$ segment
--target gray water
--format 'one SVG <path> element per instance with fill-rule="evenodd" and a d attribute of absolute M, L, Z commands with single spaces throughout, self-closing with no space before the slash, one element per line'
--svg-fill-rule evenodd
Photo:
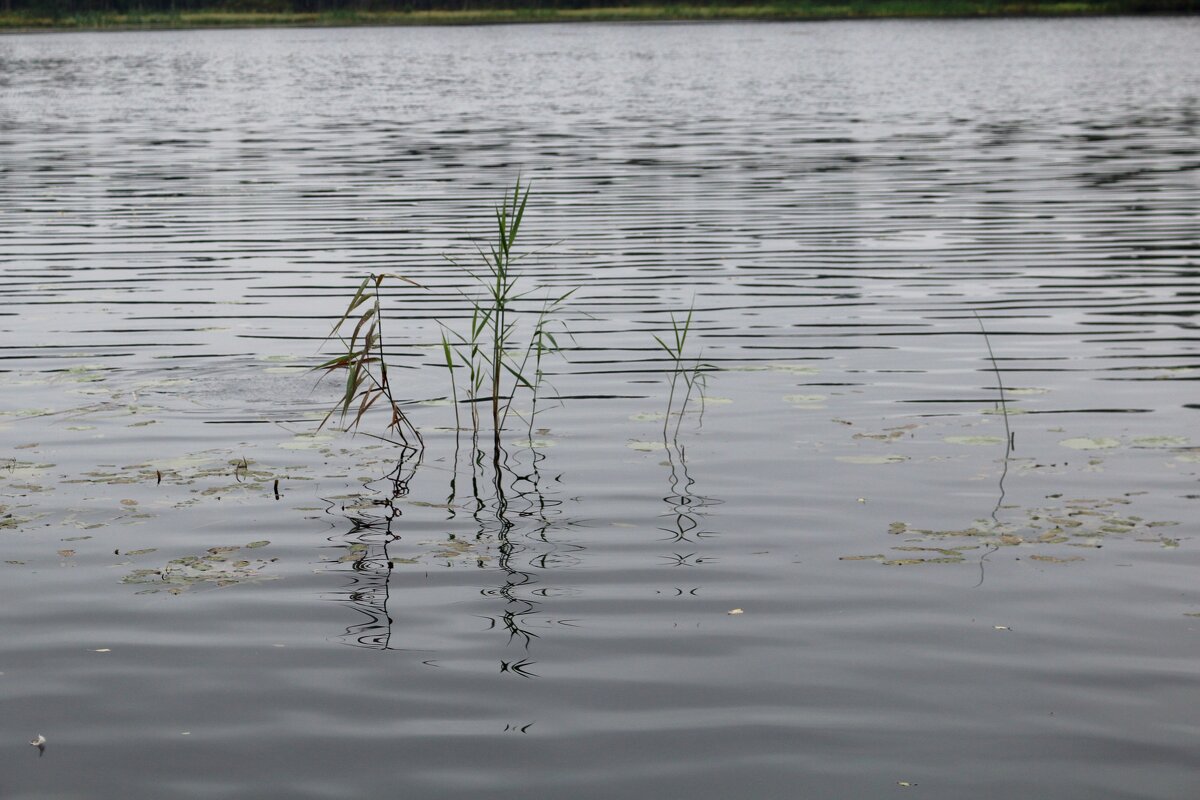
<path fill-rule="evenodd" d="M 679 798 L 1193 798 L 1199 786 L 1200 592 L 1197 280 L 1200 276 L 1200 19 L 1124 19 L 227 31 L 2 36 L 0 40 L 0 324 L 1 790 L 6 798 Z M 520 240 L 527 311 L 548 293 L 579 288 L 556 322 L 568 331 L 532 425 L 510 416 L 498 483 L 490 454 L 474 459 L 469 434 L 456 437 L 439 337 L 468 323 L 464 301 L 495 204 L 519 174 L 534 186 Z M 307 371 L 363 274 L 388 271 L 422 284 L 385 283 L 385 325 L 395 383 L 427 445 L 421 456 L 317 424 L 339 393 Z M 654 341 L 695 308 L 688 354 L 715 368 L 683 408 L 668 399 L 671 362 Z"/>

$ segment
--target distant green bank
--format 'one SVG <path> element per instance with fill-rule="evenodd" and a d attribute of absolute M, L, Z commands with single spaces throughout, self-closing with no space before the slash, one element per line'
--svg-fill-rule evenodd
<path fill-rule="evenodd" d="M 1066 16 L 1200 13 L 1200 0 L 1082 0 L 1078 2 L 1005 2 L 985 0 L 860 0 L 842 3 L 795 0 L 770 3 L 635 4 L 594 8 L 574 1 L 514 3 L 425 0 L 421 2 L 379 2 L 368 0 L 340 3 L 305 0 L 241 0 L 205 5 L 203 0 L 164 0 L 141 3 L 136 0 L 0 0 L 0 31 L 169 29 L 278 26 L 402 26 L 604 21 L 615 22 L 733 20 L 827 20 L 885 18 L 958 18 L 1015 16 Z"/>

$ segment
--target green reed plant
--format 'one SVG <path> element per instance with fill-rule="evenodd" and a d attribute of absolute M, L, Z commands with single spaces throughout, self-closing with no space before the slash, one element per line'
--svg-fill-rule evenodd
<path fill-rule="evenodd" d="M 696 388 L 700 388 L 702 394 L 707 384 L 707 372 L 713 369 L 712 365 L 703 363 L 698 354 L 695 358 L 687 356 L 686 351 L 694 316 L 694 304 L 681 320 L 672 312 L 670 318 L 671 328 L 666 339 L 654 334 L 654 339 L 667 354 L 672 363 L 667 410 L 663 431 L 664 439 L 669 438 L 668 432 L 671 414 L 674 410 L 680 381 L 684 384 L 683 398 L 679 407 L 674 436 L 678 436 L 678 432 L 688 404 Z"/>
<path fill-rule="evenodd" d="M 345 385 L 341 400 L 325 415 L 317 429 L 323 427 L 337 413 L 341 423 L 351 430 L 357 429 L 368 410 L 381 400 L 392 415 L 387 429 L 407 448 L 423 449 L 423 440 L 419 431 L 403 410 L 393 391 L 388 371 L 383 333 L 383 316 L 380 291 L 385 280 L 393 279 L 417 286 L 416 282 L 401 276 L 373 273 L 364 278 L 343 314 L 333 326 L 325 342 L 338 341 L 343 348 L 342 352 L 314 368 L 328 375 L 338 372 L 345 373 Z M 344 331 L 349 328 L 348 338 Z"/>
<path fill-rule="evenodd" d="M 576 290 L 544 297 L 527 340 L 521 336 L 518 312 L 530 294 L 518 291 L 519 277 L 515 247 L 529 197 L 529 188 L 518 179 L 511 191 L 506 191 L 500 204 L 495 207 L 496 240 L 478 250 L 486 269 L 479 271 L 464 270 L 477 281 L 476 291 L 462 293 L 471 310 L 469 328 L 460 332 L 441 321 L 441 356 L 449 377 L 457 431 L 463 428 L 459 406 L 461 388 L 471 409 L 471 428 L 477 439 L 480 429 L 480 406 L 490 408 L 495 453 L 500 453 L 501 432 L 518 390 L 529 390 L 532 400 L 531 431 L 540 389 L 545 382 L 545 361 L 551 354 L 561 353 L 560 337 L 570 333 L 555 315 Z M 406 277 L 388 274 L 372 274 L 365 277 L 326 340 L 341 344 L 341 352 L 313 369 L 328 373 L 345 373 L 345 387 L 342 397 L 321 422 L 321 428 L 336 414 L 349 429 L 357 429 L 369 409 L 380 402 L 392 412 L 388 429 L 404 446 L 416 449 L 424 447 L 420 432 L 405 413 L 393 391 L 385 358 L 381 288 L 387 279 L 420 286 Z M 466 372 L 460 386 L 458 371 Z"/>
<path fill-rule="evenodd" d="M 477 280 L 478 292 L 463 295 L 471 307 L 470 327 L 465 334 L 443 327 L 443 358 L 450 374 L 457 421 L 457 384 L 454 378 L 455 368 L 463 368 L 467 374 L 467 399 L 472 409 L 472 430 L 479 433 L 479 405 L 485 402 L 490 407 L 494 449 L 499 452 L 502 431 L 517 390 L 524 389 L 531 393 L 534 415 L 539 391 L 545 377 L 543 366 L 546 357 L 562 351 L 554 327 L 560 328 L 558 334 L 569 333 L 554 316 L 576 290 L 545 298 L 528 339 L 522 345 L 519 329 L 518 307 L 529 295 L 517 289 L 520 277 L 517 267 L 520 258 L 515 249 L 529 197 L 529 187 L 518 178 L 511 192 L 507 191 L 494 211 L 496 240 L 484 247 L 477 248 L 485 269 L 481 271 L 464 270 Z M 456 340 L 451 344 L 446 332 Z"/>

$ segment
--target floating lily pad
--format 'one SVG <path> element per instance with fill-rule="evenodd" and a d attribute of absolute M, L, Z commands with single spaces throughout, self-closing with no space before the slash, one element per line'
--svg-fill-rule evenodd
<path fill-rule="evenodd" d="M 1177 436 L 1151 436 L 1135 438 L 1131 442 L 1131 446 L 1142 448 L 1168 448 L 1185 447 L 1191 443 L 1187 437 Z"/>
<path fill-rule="evenodd" d="M 556 446 L 556 441 L 549 439 L 528 439 L 515 441 L 510 444 L 514 447 L 527 448 L 536 450 L 548 448 Z"/>
<path fill-rule="evenodd" d="M 772 371 L 798 375 L 813 375 L 819 372 L 817 368 L 809 366 L 797 364 L 774 363 L 767 366 Z"/>
<path fill-rule="evenodd" d="M 660 441 L 647 441 L 631 440 L 625 445 L 631 449 L 642 452 L 652 452 L 666 450 L 665 444 Z"/>
<path fill-rule="evenodd" d="M 992 446 L 1005 444 L 1005 440 L 1003 437 L 989 436 L 949 436 L 942 439 L 947 443 L 951 444 L 975 446 Z"/>
<path fill-rule="evenodd" d="M 334 435 L 325 433 L 303 433 L 295 436 L 291 441 L 282 443 L 278 445 L 281 449 L 296 450 L 313 450 L 325 447 L 334 440 Z"/>
<path fill-rule="evenodd" d="M 231 563 L 223 554 L 242 549 L 238 546 L 218 546 L 209 549 L 204 556 L 190 555 L 172 559 L 159 569 L 135 569 L 122 579 L 122 583 L 133 585 L 143 585 L 149 587 L 138 594 L 159 591 L 176 594 L 199 585 L 207 585 L 219 587 L 274 579 L 278 577 L 263 572 L 276 559 L 241 560 Z"/>
<path fill-rule="evenodd" d="M 844 463 L 868 465 L 895 464 L 903 462 L 909 459 L 905 456 L 894 454 L 887 455 L 869 455 L 839 456 L 836 460 Z"/>
<path fill-rule="evenodd" d="M 1075 450 L 1098 450 L 1115 448 L 1120 446 L 1120 441 L 1116 439 L 1105 437 L 1090 438 L 1086 437 L 1078 437 L 1063 440 L 1059 442 L 1060 445 Z"/>
<path fill-rule="evenodd" d="M 792 394 L 783 396 L 783 400 L 800 408 L 813 410 L 822 409 L 827 398 L 825 395 L 815 394 Z"/>

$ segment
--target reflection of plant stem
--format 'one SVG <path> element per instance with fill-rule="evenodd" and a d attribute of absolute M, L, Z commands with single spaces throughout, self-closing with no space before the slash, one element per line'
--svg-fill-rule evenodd
<path fill-rule="evenodd" d="M 397 502 L 408 495 L 410 482 L 420 464 L 419 456 L 408 463 L 415 451 L 402 449 L 400 462 L 384 479 L 389 485 L 383 496 L 372 501 L 375 507 L 385 509 L 384 515 L 362 515 L 350 517 L 353 527 L 346 536 L 351 538 L 350 552 L 352 557 L 353 583 L 347 596 L 353 608 L 367 617 L 367 621 L 347 628 L 343 636 L 355 646 L 386 650 L 391 648 L 392 620 L 388 606 L 390 601 L 390 582 L 394 566 L 388 546 L 400 536 L 392 531 L 393 524 L 401 515 Z"/>

